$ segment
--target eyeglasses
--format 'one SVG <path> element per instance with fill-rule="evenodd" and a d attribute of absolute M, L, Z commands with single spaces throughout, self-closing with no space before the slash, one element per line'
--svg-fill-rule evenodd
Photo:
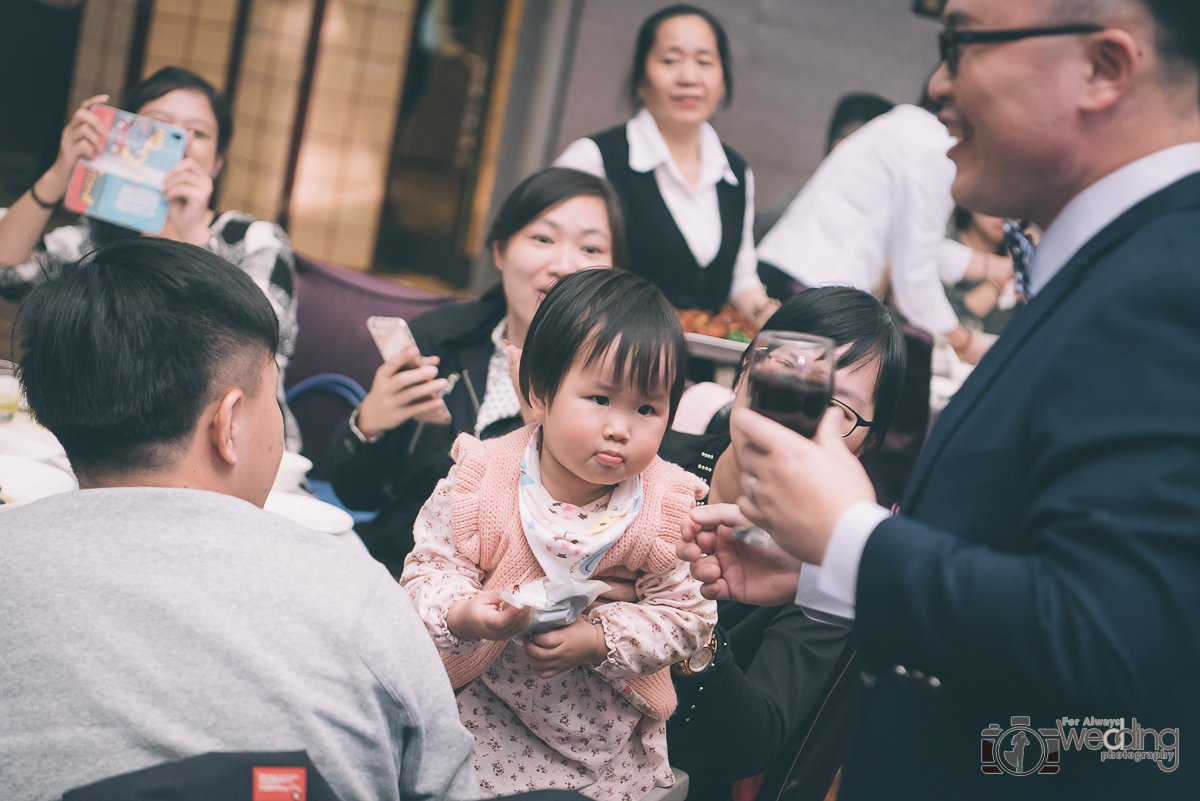
<path fill-rule="evenodd" d="M 950 75 L 955 76 L 958 71 L 961 45 L 980 43 L 1000 43 L 1016 41 L 1028 38 L 1095 33 L 1107 30 L 1105 26 L 1090 24 L 1070 24 L 1061 26 L 982 31 L 978 30 L 962 31 L 947 29 L 939 33 L 939 46 L 941 60 L 946 63 Z"/>
<path fill-rule="evenodd" d="M 831 399 L 831 404 L 835 404 L 843 411 L 843 418 L 841 428 L 843 438 L 848 437 L 861 427 L 868 429 L 875 425 L 874 421 L 866 420 L 853 409 L 841 401 L 836 399 Z"/>

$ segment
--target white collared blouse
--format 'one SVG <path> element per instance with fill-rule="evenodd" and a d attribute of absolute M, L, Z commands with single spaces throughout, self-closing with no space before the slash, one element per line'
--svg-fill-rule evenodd
<path fill-rule="evenodd" d="M 713 261 L 721 246 L 722 229 L 716 186 L 722 179 L 734 187 L 739 183 L 730 166 L 718 134 L 707 122 L 702 125 L 700 141 L 701 155 L 701 173 L 694 188 L 689 188 L 653 118 L 647 110 L 643 109 L 626 123 L 630 169 L 637 172 L 653 172 L 662 198 L 698 264 L 704 267 Z M 763 288 L 757 273 L 757 258 L 753 239 L 754 205 L 754 179 L 748 166 L 745 173 L 746 206 L 741 243 L 736 257 L 729 297 L 730 301 L 747 290 Z M 573 141 L 554 162 L 554 166 L 572 168 L 601 177 L 607 177 L 599 147 L 591 138 L 584 138 Z"/>

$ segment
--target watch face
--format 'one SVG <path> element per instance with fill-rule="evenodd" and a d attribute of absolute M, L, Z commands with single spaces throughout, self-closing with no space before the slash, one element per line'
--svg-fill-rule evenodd
<path fill-rule="evenodd" d="M 696 652 L 688 661 L 689 670 L 693 672 L 701 672 L 707 669 L 712 663 L 714 659 L 714 653 L 706 647 Z"/>

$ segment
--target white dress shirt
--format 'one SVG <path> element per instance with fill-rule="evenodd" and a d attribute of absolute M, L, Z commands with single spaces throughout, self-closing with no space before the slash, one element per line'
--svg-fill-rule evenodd
<path fill-rule="evenodd" d="M 958 326 L 958 319 L 945 294 L 942 277 L 962 276 L 970 262 L 970 250 L 945 246 L 947 222 L 955 205 L 950 192 L 957 169 L 945 154 L 956 141 L 933 114 L 912 105 L 901 105 L 864 125 L 834 149 L 757 247 L 759 259 L 782 270 L 808 286 L 847 285 L 878 294 L 890 277 L 896 306 L 914 323 L 938 335 Z M 948 269 L 941 265 L 948 251 L 958 254 Z"/>
<path fill-rule="evenodd" d="M 706 268 L 718 254 L 722 240 L 722 228 L 716 186 L 722 179 L 735 187 L 739 183 L 731 168 L 718 135 L 711 125 L 703 123 L 700 136 L 701 170 L 695 188 L 689 188 L 653 118 L 645 108 L 626 124 L 630 169 L 640 173 L 653 172 L 662 198 L 698 264 Z M 757 258 L 753 239 L 754 203 L 754 183 L 752 173 L 748 165 L 745 172 L 746 204 L 741 243 L 735 261 L 729 301 L 749 289 L 763 288 L 757 273 Z M 554 166 L 577 169 L 603 178 L 607 177 L 599 147 L 591 138 L 573 141 L 554 162 Z"/>
<path fill-rule="evenodd" d="M 1080 249 L 1118 217 L 1138 203 L 1189 175 L 1200 172 L 1200 142 L 1170 147 L 1134 162 L 1110 174 L 1083 191 L 1068 204 L 1046 231 L 1035 253 L 1030 284 L 1031 296 L 1045 286 Z M 824 568 L 803 565 L 797 596 L 797 604 L 817 613 L 814 617 L 821 620 L 830 615 L 841 618 L 853 618 L 856 599 L 857 580 L 862 553 L 872 532 L 890 513 L 874 503 L 860 502 L 848 508 L 835 526 L 824 555 Z"/>

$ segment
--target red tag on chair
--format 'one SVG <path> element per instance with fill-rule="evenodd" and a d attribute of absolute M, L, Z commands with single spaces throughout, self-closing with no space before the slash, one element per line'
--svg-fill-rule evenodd
<path fill-rule="evenodd" d="M 755 801 L 766 775 L 766 771 L 754 776 L 735 781 L 732 786 L 732 798 L 736 801 Z"/>
<path fill-rule="evenodd" d="M 253 786 L 252 801 L 306 801 L 307 793 L 307 776 L 306 767 L 254 767 L 253 772 Z"/>

